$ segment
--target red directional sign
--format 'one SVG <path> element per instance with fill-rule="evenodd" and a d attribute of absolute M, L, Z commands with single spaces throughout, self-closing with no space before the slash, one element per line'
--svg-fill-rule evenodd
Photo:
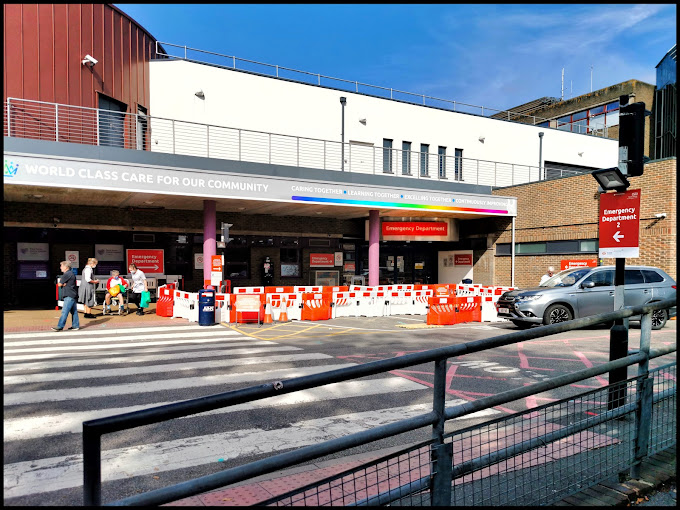
<path fill-rule="evenodd" d="M 640 189 L 623 192 L 611 193 L 601 193 L 600 198 L 599 241 L 599 258 L 639 258 L 639 229 L 640 207 Z"/>
<path fill-rule="evenodd" d="M 126 249 L 127 259 L 127 267 L 133 262 L 143 273 L 158 274 L 164 274 L 164 249 Z"/>

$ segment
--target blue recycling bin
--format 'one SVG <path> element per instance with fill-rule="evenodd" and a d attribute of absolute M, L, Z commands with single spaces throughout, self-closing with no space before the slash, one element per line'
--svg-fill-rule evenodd
<path fill-rule="evenodd" d="M 213 326 L 215 323 L 215 291 L 211 289 L 201 289 L 198 293 L 198 322 L 200 326 Z"/>

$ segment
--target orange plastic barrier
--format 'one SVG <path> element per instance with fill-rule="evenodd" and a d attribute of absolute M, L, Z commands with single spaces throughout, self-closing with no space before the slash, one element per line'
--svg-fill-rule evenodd
<path fill-rule="evenodd" d="M 173 317 L 174 293 L 176 287 L 176 283 L 169 283 L 158 288 L 158 291 L 156 307 L 156 315 L 164 317 Z"/>
<path fill-rule="evenodd" d="M 458 296 L 454 298 L 455 300 L 455 323 L 472 322 L 482 322 L 481 300 L 482 300 L 481 296 Z"/>
<path fill-rule="evenodd" d="M 308 320 L 312 321 L 321 320 L 327 320 L 331 318 L 331 308 L 332 294 L 316 293 L 303 293 L 302 296 L 303 307 L 301 313 L 301 320 Z"/>
<path fill-rule="evenodd" d="M 265 294 L 230 294 L 230 307 L 229 322 L 233 323 L 258 322 L 264 317 Z"/>
<path fill-rule="evenodd" d="M 428 298 L 428 302 L 427 325 L 450 325 L 455 324 L 456 320 L 455 313 L 456 300 L 455 296 L 440 296 Z"/>

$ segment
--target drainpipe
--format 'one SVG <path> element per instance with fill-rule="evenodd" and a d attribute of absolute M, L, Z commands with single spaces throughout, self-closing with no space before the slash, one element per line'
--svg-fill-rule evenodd
<path fill-rule="evenodd" d="M 543 180 L 542 175 L 542 139 L 544 134 L 543 132 L 539 132 L 538 134 L 539 138 L 539 181 Z"/>

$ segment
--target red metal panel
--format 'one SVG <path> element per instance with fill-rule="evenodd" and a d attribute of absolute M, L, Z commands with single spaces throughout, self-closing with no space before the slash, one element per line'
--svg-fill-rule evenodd
<path fill-rule="evenodd" d="M 23 4 L 22 9 L 22 34 L 23 46 L 22 50 L 23 64 L 23 93 L 21 97 L 26 99 L 39 100 L 39 50 L 38 31 L 36 30 L 38 13 L 36 4 Z"/>
<path fill-rule="evenodd" d="M 81 89 L 81 74 L 90 71 L 81 64 L 84 54 L 81 50 L 80 41 L 81 24 L 80 5 L 76 4 L 68 4 L 67 21 L 68 19 L 68 34 L 67 38 L 68 50 L 67 60 L 68 74 L 68 104 L 81 105 L 82 96 Z"/>
<path fill-rule="evenodd" d="M 121 27 L 121 60 L 122 64 L 121 68 L 122 72 L 122 82 L 121 97 L 123 101 L 128 104 L 128 111 L 132 112 L 134 100 L 136 98 L 131 97 L 130 76 L 130 21 L 121 16 L 120 29 Z"/>
<path fill-rule="evenodd" d="M 138 30 L 137 26 L 130 22 L 129 32 L 130 60 L 130 95 L 135 98 L 136 103 L 140 102 L 139 88 L 138 86 L 139 78 L 137 70 L 138 69 L 137 54 L 137 46 L 138 42 L 137 37 Z M 135 105 L 131 103 L 131 112 L 136 113 L 136 109 Z"/>
<path fill-rule="evenodd" d="M 22 79 L 23 73 L 22 50 L 22 30 L 21 17 L 22 5 L 18 4 L 6 4 L 3 6 L 4 14 L 4 65 L 5 67 L 4 78 L 5 85 L 4 90 L 4 102 L 9 97 L 21 98 L 23 96 Z"/>
<path fill-rule="evenodd" d="M 81 49 L 83 53 L 82 58 L 85 54 L 89 54 L 99 61 L 101 54 L 97 54 L 94 50 L 93 39 L 93 4 L 81 4 Z M 86 66 L 82 66 L 84 72 L 81 72 L 82 81 L 81 106 L 92 107 L 94 104 L 94 73 L 98 66 L 91 68 L 86 68 Z"/>
<path fill-rule="evenodd" d="M 68 104 L 68 59 L 67 32 L 70 28 L 67 23 L 67 10 L 68 8 L 66 4 L 54 4 L 53 9 L 55 33 L 54 36 L 54 69 L 55 91 L 55 102 L 64 104 Z"/>
<path fill-rule="evenodd" d="M 114 95 L 114 87 L 113 83 L 114 79 L 114 56 L 113 19 L 113 11 L 109 8 L 104 8 L 104 31 L 103 29 L 104 41 L 103 76 L 102 92 L 107 95 L 112 96 Z"/>
<path fill-rule="evenodd" d="M 109 8 L 101 3 L 94 5 L 92 34 L 93 32 L 93 56 L 102 60 L 102 65 L 96 65 L 93 74 L 93 89 L 92 104 L 86 105 L 97 109 L 98 103 L 97 92 L 103 92 L 104 68 L 104 49 L 105 45 L 104 34 L 104 11 Z"/>
<path fill-rule="evenodd" d="M 39 85 L 39 97 L 41 101 L 51 102 L 55 102 L 54 78 L 55 60 L 54 46 L 53 7 L 51 4 L 38 4 L 38 26 L 39 42 L 40 62 Z"/>
<path fill-rule="evenodd" d="M 114 61 L 113 74 L 113 80 L 112 97 L 121 101 L 126 102 L 122 95 L 122 87 L 123 75 L 121 63 L 122 63 L 122 46 L 121 27 L 122 17 L 118 12 L 114 11 L 113 14 L 113 26 L 112 30 L 113 38 L 113 57 Z"/>

